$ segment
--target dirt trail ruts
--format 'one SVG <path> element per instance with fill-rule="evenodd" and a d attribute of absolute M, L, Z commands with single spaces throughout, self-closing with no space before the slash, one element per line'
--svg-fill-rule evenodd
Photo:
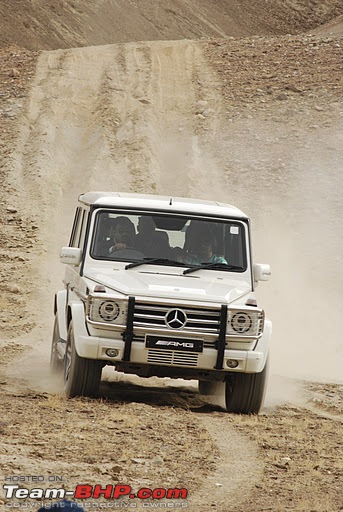
<path fill-rule="evenodd" d="M 25 121 L 21 125 L 14 165 L 16 170 L 11 176 L 12 182 L 32 199 L 28 207 L 41 217 L 41 237 L 51 245 L 52 254 L 56 254 L 55 240 L 67 239 L 69 227 L 62 219 L 70 219 L 79 190 L 109 189 L 180 195 L 204 194 L 213 181 L 220 182 L 220 174 L 209 173 L 209 163 L 206 159 L 206 145 L 199 148 L 196 109 L 207 110 L 209 117 L 213 112 L 212 103 L 220 113 L 220 94 L 214 89 L 211 97 L 206 94 L 206 80 L 213 85 L 210 69 L 199 46 L 194 42 L 138 43 L 81 49 L 46 52 L 40 56 Z M 216 135 L 214 115 L 207 130 L 207 137 L 213 139 Z M 205 94 L 207 109 L 197 106 Z M 43 174 L 46 179 L 44 189 L 40 185 Z M 51 200 L 56 205 L 51 216 Z M 53 230 L 55 235 L 52 239 L 49 235 Z"/>

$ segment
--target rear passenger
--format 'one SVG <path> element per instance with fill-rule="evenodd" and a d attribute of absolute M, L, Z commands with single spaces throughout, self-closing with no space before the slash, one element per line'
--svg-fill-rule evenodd
<path fill-rule="evenodd" d="M 138 233 L 135 238 L 135 245 L 136 249 L 144 253 L 145 256 L 155 258 L 155 257 L 168 258 L 170 255 L 170 249 L 169 238 L 166 232 L 162 231 L 156 231 L 156 226 L 152 217 L 148 216 L 141 216 L 139 218 L 137 227 Z"/>

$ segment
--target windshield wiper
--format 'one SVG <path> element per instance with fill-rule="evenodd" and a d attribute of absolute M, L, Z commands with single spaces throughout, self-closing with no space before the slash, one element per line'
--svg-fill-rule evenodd
<path fill-rule="evenodd" d="M 213 262 L 211 263 L 205 263 L 191 267 L 183 271 L 183 275 L 185 275 L 191 273 L 200 269 L 212 269 L 212 268 L 221 270 L 239 270 L 243 272 L 244 268 L 240 266 L 217 262 Z"/>
<path fill-rule="evenodd" d="M 170 264 L 174 266 L 185 266 L 184 263 L 183 263 L 165 258 L 144 258 L 143 260 L 137 261 L 129 264 L 125 266 L 125 270 L 130 269 L 141 265 L 148 264 Z"/>

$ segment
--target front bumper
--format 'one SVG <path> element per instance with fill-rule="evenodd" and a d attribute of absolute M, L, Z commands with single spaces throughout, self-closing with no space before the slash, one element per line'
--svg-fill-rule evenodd
<path fill-rule="evenodd" d="M 113 365 L 148 366 L 159 366 L 164 368 L 166 374 L 168 367 L 183 370 L 185 375 L 189 372 L 199 370 L 219 372 L 235 372 L 258 373 L 263 370 L 267 358 L 271 333 L 271 322 L 266 319 L 263 334 L 251 343 L 241 343 L 242 347 L 228 347 L 226 333 L 222 326 L 226 325 L 226 306 L 222 306 L 221 327 L 216 343 L 209 347 L 205 345 L 202 352 L 189 352 L 185 350 L 170 349 L 166 347 L 160 348 L 150 348 L 146 346 L 144 336 L 137 336 L 133 322 L 133 315 L 129 315 L 127 326 L 125 333 L 115 331 L 97 336 L 94 328 L 91 336 L 88 331 L 82 315 L 76 315 L 74 328 L 75 344 L 79 357 L 101 360 Z M 108 349 L 116 349 L 118 353 L 117 357 L 110 357 L 107 353 Z M 227 362 L 233 360 L 239 364 L 234 368 Z M 129 304 L 129 309 L 133 308 L 133 304 Z"/>
<path fill-rule="evenodd" d="M 193 368 L 207 370 L 235 371 L 252 373 L 256 373 L 262 371 L 266 358 L 266 353 L 262 350 L 236 350 L 224 349 L 223 364 L 221 369 L 215 368 L 217 359 L 217 350 L 205 348 L 202 353 L 189 352 L 183 351 L 164 349 L 150 349 L 146 347 L 144 343 L 133 341 L 131 345 L 130 361 L 134 364 L 145 365 L 152 365 L 175 366 L 185 368 Z M 125 344 L 122 339 L 117 339 L 82 335 L 78 337 L 78 353 L 81 357 L 100 360 L 110 363 L 119 363 L 124 359 Z M 118 357 L 110 357 L 105 353 L 109 349 L 118 349 Z M 234 360 L 238 362 L 237 368 L 229 368 L 227 364 L 228 360 Z M 262 341 L 263 335 L 258 344 Z"/>

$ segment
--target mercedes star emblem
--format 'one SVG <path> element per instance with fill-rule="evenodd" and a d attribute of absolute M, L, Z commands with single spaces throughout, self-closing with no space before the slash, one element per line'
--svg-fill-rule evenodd
<path fill-rule="evenodd" d="M 184 327 L 187 321 L 187 317 L 185 313 L 182 310 L 178 309 L 172 309 L 167 312 L 167 313 L 165 317 L 165 322 L 167 326 L 173 329 L 180 329 Z"/>

